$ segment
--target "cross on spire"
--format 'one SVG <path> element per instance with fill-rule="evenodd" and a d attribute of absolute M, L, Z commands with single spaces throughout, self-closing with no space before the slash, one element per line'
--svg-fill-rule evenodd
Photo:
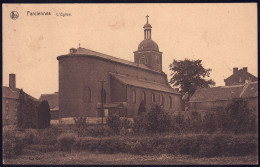
<path fill-rule="evenodd" d="M 81 44 L 80 45 L 80 40 L 79 43 L 79 48 Z"/>
<path fill-rule="evenodd" d="M 148 24 L 148 19 L 149 15 L 145 16 L 147 17 L 147 22 Z"/>

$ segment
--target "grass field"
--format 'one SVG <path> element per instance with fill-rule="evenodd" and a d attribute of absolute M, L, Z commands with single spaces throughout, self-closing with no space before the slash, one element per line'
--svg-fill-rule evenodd
<path fill-rule="evenodd" d="M 200 164 L 217 165 L 227 165 L 254 164 L 258 164 L 258 156 L 246 156 L 226 157 L 204 158 L 195 158 L 190 156 L 182 155 L 177 155 L 165 154 L 149 156 L 142 155 L 121 154 L 123 153 L 113 154 L 105 154 L 85 152 L 74 152 L 70 153 L 62 152 L 57 152 L 41 153 L 35 152 L 34 154 L 30 153 L 19 156 L 14 159 L 9 159 L 3 160 L 3 164 L 24 164 L 22 165 L 31 164 L 29 165 L 38 164 L 74 164 L 72 165 L 81 164 L 86 164 L 84 165 L 91 164 L 96 165 L 100 164 L 104 165 L 109 164 L 125 165 L 129 164 L 133 165 L 144 164 L 156 165 L 163 164 L 174 165 L 189 164 L 196 165 Z"/>

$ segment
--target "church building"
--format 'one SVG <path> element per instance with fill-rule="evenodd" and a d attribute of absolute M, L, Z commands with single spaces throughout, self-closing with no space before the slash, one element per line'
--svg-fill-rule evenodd
<path fill-rule="evenodd" d="M 147 15 L 147 21 L 143 28 L 144 30 L 144 39 L 139 45 L 137 51 L 134 52 L 134 62 L 128 61 L 81 47 L 75 48 L 71 48 L 69 54 L 58 56 L 57 59 L 59 63 L 59 114 L 60 120 L 73 120 L 74 117 L 83 116 L 95 118 L 100 118 L 102 115 L 106 117 L 113 112 L 125 117 L 132 118 L 138 115 L 138 109 L 141 102 L 145 104 L 148 113 L 152 104 L 160 104 L 167 112 L 181 111 L 181 95 L 179 91 L 171 87 L 168 82 L 167 76 L 162 70 L 162 52 L 160 52 L 157 43 L 152 40 L 152 26 L 149 24 Z M 105 112 L 101 112 L 103 108 Z"/>

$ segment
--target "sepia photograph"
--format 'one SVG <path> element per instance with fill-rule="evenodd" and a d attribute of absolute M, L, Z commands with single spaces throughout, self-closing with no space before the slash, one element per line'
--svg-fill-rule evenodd
<path fill-rule="evenodd" d="M 2 3 L 2 163 L 6 165 L 204 165 L 258 165 L 258 40 L 257 3 L 48 3 L 43 4 L 17 3 Z"/>

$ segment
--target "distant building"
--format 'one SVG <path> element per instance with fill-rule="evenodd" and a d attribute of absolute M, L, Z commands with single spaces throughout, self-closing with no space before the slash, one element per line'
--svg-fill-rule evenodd
<path fill-rule="evenodd" d="M 224 78 L 225 86 L 237 85 L 246 84 L 244 83 L 248 80 L 249 81 L 255 82 L 253 81 L 258 81 L 258 78 L 253 75 L 249 73 L 248 74 L 247 67 L 243 67 L 243 69 L 238 70 L 238 68 L 233 68 L 233 74 L 227 78 L 225 80 Z"/>
<path fill-rule="evenodd" d="M 20 102 L 19 97 L 19 91 L 20 93 L 21 89 L 16 88 L 16 83 L 15 74 L 9 74 L 9 87 L 5 86 L 2 86 L 2 112 L 3 120 L 2 118 L 3 124 L 4 125 L 13 125 L 17 123 L 17 115 L 19 103 Z M 37 99 L 25 93 L 26 96 L 34 101 L 38 101 Z"/>
<path fill-rule="evenodd" d="M 230 104 L 231 104 L 234 99 L 242 98 L 243 99 L 247 101 L 248 101 L 248 105 L 250 108 L 255 110 L 257 115 L 258 109 L 258 82 L 248 82 L 243 85 L 226 86 L 222 86 L 210 88 L 205 88 L 197 89 L 193 95 L 190 99 L 189 104 L 189 110 L 192 111 L 210 111 L 215 110 L 215 109 L 220 107 L 224 108 Z"/>
<path fill-rule="evenodd" d="M 42 94 L 39 99 L 39 101 L 43 101 L 44 100 L 48 101 L 49 107 L 50 107 L 51 115 L 51 120 L 58 120 L 59 118 L 59 94 L 60 93 L 56 92 L 52 94 Z"/>
<path fill-rule="evenodd" d="M 59 110 L 61 121 L 73 120 L 73 117 L 82 116 L 100 118 L 102 114 L 102 101 L 103 101 L 104 116 L 107 116 L 111 113 L 116 112 L 123 116 L 130 118 L 137 116 L 140 103 L 144 101 L 147 111 L 149 111 L 152 104 L 160 104 L 166 111 L 171 112 L 183 110 L 181 106 L 181 96 L 180 92 L 172 88 L 168 83 L 167 76 L 162 70 L 162 52 L 159 51 L 159 46 L 151 39 L 151 31 L 152 27 L 149 23 L 147 18 L 147 21 L 143 28 L 144 28 L 144 40 L 138 45 L 138 49 L 134 53 L 134 62 L 125 60 L 87 49 L 81 47 L 77 48 L 71 48 L 69 54 L 58 56 L 57 58 L 59 62 Z M 102 87 L 102 81 L 103 83 L 103 90 Z"/>

